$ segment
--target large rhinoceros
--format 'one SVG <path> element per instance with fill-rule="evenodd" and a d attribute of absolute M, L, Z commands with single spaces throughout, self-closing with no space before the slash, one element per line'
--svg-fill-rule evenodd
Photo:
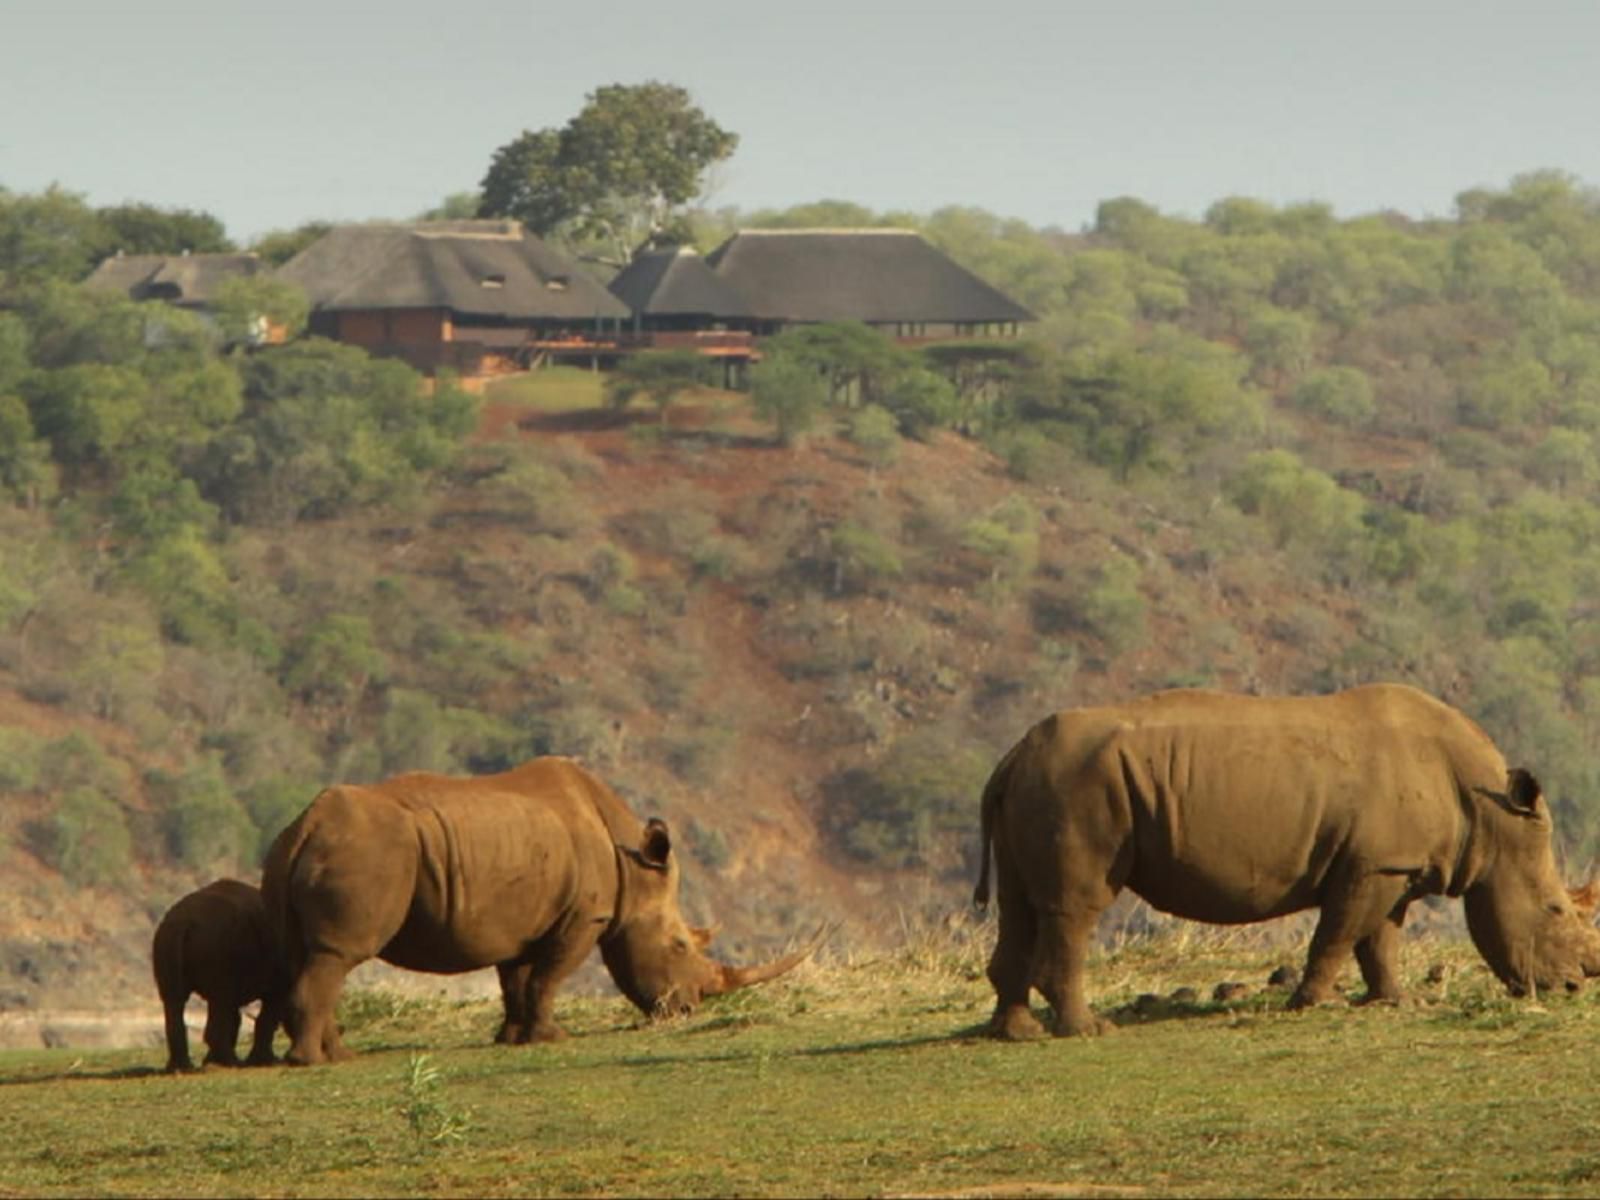
<path fill-rule="evenodd" d="M 449 974 L 496 966 L 505 1010 L 497 1041 L 519 1043 L 555 1040 L 564 1035 L 552 1017 L 556 988 L 597 946 L 617 987 L 646 1014 L 691 1011 L 702 997 L 774 978 L 803 960 L 809 947 L 754 968 L 722 966 L 702 953 L 710 934 L 687 926 L 677 908 L 679 869 L 666 824 L 654 818 L 643 824 L 607 786 L 572 760 L 547 756 L 500 774 L 468 778 L 409 772 L 370 786 L 342 785 L 328 788 L 275 840 L 264 865 L 262 891 L 279 929 L 294 980 L 290 993 L 291 1063 L 304 1064 L 348 1057 L 332 1017 L 345 975 L 372 956 L 407 969 Z"/>
<path fill-rule="evenodd" d="M 1037 723 L 999 763 L 982 794 L 983 866 L 975 900 L 987 904 L 991 845 L 998 883 L 999 933 L 988 971 L 998 998 L 990 1029 L 998 1036 L 1018 1039 L 1043 1033 L 1027 1004 L 1036 985 L 1052 1007 L 1056 1036 L 1091 1034 L 1106 1029 L 1084 1000 L 1083 965 L 1097 917 L 1126 885 L 1162 912 L 1213 923 L 1250 923 L 1314 907 L 1321 909 L 1301 982 L 1289 1003 L 1297 1008 L 1330 999 L 1338 972 L 1353 949 L 1370 999 L 1397 1000 L 1396 951 L 1406 906 L 1423 895 L 1462 896 L 1471 939 L 1494 972 L 1512 992 L 1580 988 L 1584 977 L 1600 974 L 1600 931 L 1592 925 L 1593 889 L 1572 894 L 1560 882 L 1552 853 L 1550 815 L 1534 776 L 1508 766 L 1485 733 L 1465 715 L 1413 688 L 1380 683 L 1320 697 L 1262 698 L 1199 690 L 1169 690 L 1126 705 L 1061 711 Z"/>
<path fill-rule="evenodd" d="M 204 1035 L 207 1052 L 204 1063 L 238 1066 L 236 1047 L 243 1006 L 260 999 L 248 1065 L 273 1063 L 272 1038 L 283 1018 L 288 981 L 259 889 L 237 880 L 222 878 L 183 897 L 170 908 L 158 924 L 152 940 L 152 970 L 163 1007 L 169 1072 L 192 1070 L 184 1011 L 189 996 L 198 992 L 208 1004 Z"/>

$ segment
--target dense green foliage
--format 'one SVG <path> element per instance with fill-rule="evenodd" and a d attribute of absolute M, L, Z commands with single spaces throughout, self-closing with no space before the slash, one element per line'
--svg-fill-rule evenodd
<path fill-rule="evenodd" d="M 685 88 L 652 80 L 638 85 L 612 84 L 591 92 L 582 110 L 559 129 L 526 130 L 496 151 L 481 184 L 479 216 L 517 218 L 538 235 L 564 239 L 614 266 L 623 266 L 642 242 L 683 240 L 683 209 L 699 193 L 706 170 L 732 155 L 739 139 L 693 104 Z"/>
<path fill-rule="evenodd" d="M 117 885 L 136 858 L 200 868 L 253 862 L 262 842 L 305 803 L 307 784 L 324 776 L 316 740 L 283 716 L 283 697 L 297 697 L 311 710 L 361 689 L 361 640 L 333 613 L 303 612 L 263 591 L 250 569 L 251 534 L 381 504 L 402 506 L 452 461 L 462 438 L 476 426 L 476 400 L 444 382 L 433 388 L 402 364 L 371 359 L 361 350 L 313 339 L 245 352 L 227 324 L 264 311 L 290 326 L 304 321 L 304 299 L 267 280 L 224 297 L 217 324 L 159 303 L 140 304 L 49 277 L 18 285 L 0 319 L 0 557 L 0 664 L 28 698 L 132 729 L 149 750 L 162 745 L 179 754 L 135 786 L 125 749 L 114 759 L 84 732 L 53 741 L 10 730 L 15 755 L 0 788 L 12 794 L 39 793 L 47 807 L 19 842 L 77 883 Z M 276 798 L 291 781 L 297 790 L 293 806 Z M 52 193 L 38 202 L 71 208 Z M 148 226 L 149 212 L 128 210 Z"/>
<path fill-rule="evenodd" d="M 913 225 L 948 253 L 1030 306 L 1042 320 L 1019 354 L 960 357 L 947 349 L 926 357 L 956 388 L 957 404 L 898 404 L 884 381 L 905 352 L 820 326 L 784 337 L 823 371 L 840 409 L 870 398 L 897 412 L 904 433 L 942 424 L 981 432 L 1021 480 L 1059 488 L 1096 464 L 1129 496 L 1189 525 L 1229 556 L 1283 556 L 1348 604 L 1358 623 L 1355 640 L 1315 639 L 1299 648 L 1323 662 L 1296 685 L 1318 689 L 1375 677 L 1402 678 L 1447 697 L 1484 720 L 1512 757 L 1537 764 L 1579 857 L 1600 853 L 1600 662 L 1590 590 L 1600 568 L 1600 340 L 1600 194 L 1557 172 L 1522 175 L 1505 190 L 1464 193 L 1456 220 L 1411 221 L 1391 213 L 1338 221 L 1320 204 L 1275 207 L 1239 197 L 1218 201 L 1200 222 L 1166 215 L 1131 197 L 1104 202 L 1092 229 L 1071 235 L 960 208 L 918 217 L 829 202 L 774 213 L 724 214 L 704 222 L 701 241 L 712 245 L 734 224 Z M 1113 651 L 1138 645 L 1143 635 L 1135 565 L 1108 557 L 1098 584 L 1045 605 L 1080 631 L 1101 624 Z M 993 556 L 994 530 L 972 530 L 968 548 Z M 869 561 L 857 547 L 841 560 L 858 575 Z M 1250 520 L 1242 526 L 1216 507 L 1217 497 Z"/>
<path fill-rule="evenodd" d="M 124 778 L 45 783 L 42 734 L 4 765 L 0 790 L 32 798 L 40 817 L 5 843 L 84 879 L 115 880 L 128 862 L 248 859 L 320 782 L 407 769 L 485 770 L 546 750 L 581 754 L 669 810 L 689 793 L 716 793 L 749 745 L 797 746 L 814 772 L 808 801 L 840 860 L 959 873 L 973 833 L 961 816 L 980 768 L 1046 708 L 1180 683 L 1310 692 L 1375 678 L 1409 680 L 1465 709 L 1547 785 L 1566 850 L 1579 863 L 1600 851 L 1600 631 L 1591 597 L 1600 567 L 1600 201 L 1574 179 L 1543 173 L 1462 197 L 1457 218 L 1414 223 L 1392 214 L 1339 221 L 1323 208 L 1221 200 L 1199 222 L 1165 215 L 1132 198 L 1105 202 L 1093 229 L 1071 235 L 963 209 L 881 215 L 830 202 L 770 214 L 695 214 L 703 239 L 742 224 L 910 224 L 1041 316 L 1025 340 L 907 348 L 851 323 L 798 328 L 767 342 L 747 402 L 703 391 L 694 425 L 636 430 L 601 458 L 576 437 L 468 441 L 478 405 L 446 380 L 430 389 L 403 365 L 312 338 L 251 350 L 180 311 L 87 294 L 77 287 L 109 220 L 60 193 L 0 199 L 0 255 L 12 301 L 0 316 L 0 668 L 21 696 L 75 721 L 108 721 L 132 739 L 112 752 Z M 498 393 L 595 407 L 641 395 L 667 410 L 696 377 L 681 357 L 640 356 L 606 383 L 583 372 L 547 372 Z M 708 629 L 743 628 L 796 703 L 731 687 Z M 954 431 L 984 464 L 973 482 L 922 474 Z M 766 424 L 786 448 L 719 434 L 718 403 Z M 130 839 L 78 837 L 101 800 L 116 807 Z M 650 490 L 632 496 L 611 483 L 622 472 Z M 1008 472 L 1010 497 L 983 480 Z"/>

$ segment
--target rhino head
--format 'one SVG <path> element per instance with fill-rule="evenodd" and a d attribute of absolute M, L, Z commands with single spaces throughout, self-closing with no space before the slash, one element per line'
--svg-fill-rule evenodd
<path fill-rule="evenodd" d="M 678 909 L 679 869 L 667 825 L 656 817 L 647 822 L 639 847 L 618 847 L 623 876 L 615 929 L 600 942 L 603 962 L 620 990 L 648 1016 L 691 1013 L 703 998 L 766 981 L 785 973 L 811 954 L 818 940 L 804 948 L 755 967 L 733 967 L 715 961 L 705 954 L 712 931 L 687 925 Z"/>
<path fill-rule="evenodd" d="M 1600 976 L 1600 930 L 1592 923 L 1600 890 L 1593 882 L 1581 889 L 1568 889 L 1560 879 L 1552 851 L 1552 820 L 1537 780 L 1524 769 L 1511 770 L 1505 795 L 1491 795 L 1491 845 L 1485 849 L 1483 869 L 1462 895 L 1470 937 L 1488 965 L 1514 996 L 1537 991 L 1579 991 L 1586 977 Z"/>

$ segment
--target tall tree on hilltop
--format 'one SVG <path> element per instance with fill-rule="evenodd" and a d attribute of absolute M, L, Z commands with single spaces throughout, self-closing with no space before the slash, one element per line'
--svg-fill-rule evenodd
<path fill-rule="evenodd" d="M 701 193 L 708 169 L 731 156 L 739 141 L 693 104 L 685 88 L 652 80 L 638 85 L 612 84 L 591 92 L 583 109 L 562 128 L 527 131 L 496 150 L 483 183 L 479 216 L 517 218 L 536 234 L 566 239 L 588 257 L 620 268 L 641 244 L 679 240 L 683 232 L 682 208 Z"/>

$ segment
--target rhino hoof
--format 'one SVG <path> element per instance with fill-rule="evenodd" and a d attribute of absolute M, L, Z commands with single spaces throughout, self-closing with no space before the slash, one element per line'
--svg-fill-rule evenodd
<path fill-rule="evenodd" d="M 1038 1020 L 1024 1006 L 996 1012 L 991 1022 L 990 1029 L 994 1037 L 1002 1040 L 1021 1041 L 1038 1039 L 1045 1036 L 1045 1030 Z"/>
<path fill-rule="evenodd" d="M 1091 1015 L 1087 1021 L 1058 1021 L 1053 1030 L 1053 1036 L 1060 1038 L 1071 1037 L 1092 1037 L 1109 1035 L 1117 1030 L 1115 1023 L 1105 1018 Z"/>

